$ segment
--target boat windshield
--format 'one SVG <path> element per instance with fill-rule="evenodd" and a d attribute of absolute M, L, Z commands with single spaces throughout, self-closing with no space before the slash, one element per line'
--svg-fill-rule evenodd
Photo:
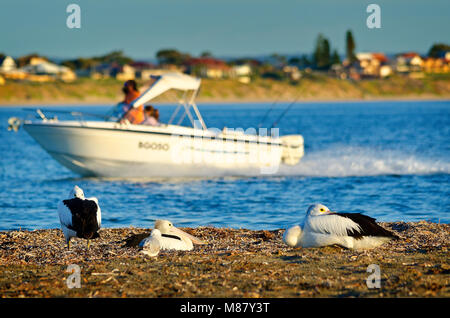
<path fill-rule="evenodd" d="M 158 76 L 152 76 L 154 81 L 139 97 L 132 101 L 130 105 L 120 103 L 114 106 L 107 112 L 107 121 L 119 121 L 127 111 L 132 107 L 149 106 L 151 100 L 153 105 L 153 100 L 162 95 L 168 95 L 172 92 L 172 99 L 176 102 L 177 106 L 169 119 L 168 124 L 172 124 L 181 125 L 187 116 L 193 128 L 197 128 L 199 126 L 206 131 L 207 128 L 195 102 L 197 96 L 200 88 L 200 79 L 192 77 L 188 75 L 180 73 L 169 73 Z M 201 125 L 196 124 L 197 122 Z"/>

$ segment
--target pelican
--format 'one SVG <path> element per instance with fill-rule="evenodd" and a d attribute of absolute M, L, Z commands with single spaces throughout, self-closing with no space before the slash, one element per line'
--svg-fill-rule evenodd
<path fill-rule="evenodd" d="M 144 251 L 149 248 L 153 248 L 155 241 L 159 241 L 160 249 L 163 250 L 187 250 L 189 251 L 193 249 L 193 244 L 207 244 L 199 239 L 175 227 L 170 221 L 166 220 L 156 220 L 154 228 L 155 228 L 150 236 L 142 240 L 139 245 Z M 158 230 L 155 235 L 151 236 L 155 230 Z M 158 231 L 160 234 L 159 236 Z"/>
<path fill-rule="evenodd" d="M 91 239 L 94 239 L 99 237 L 98 231 L 101 225 L 101 210 L 98 204 L 97 198 L 85 198 L 83 190 L 79 187 L 75 185 L 73 189 L 70 191 L 68 199 L 60 201 L 58 207 L 58 213 L 61 225 L 61 228 L 65 237 L 68 249 L 70 249 L 70 239 L 73 237 L 83 238 L 87 239 L 87 247 L 89 248 Z"/>
<path fill-rule="evenodd" d="M 376 223 L 374 218 L 358 213 L 340 213 L 332 212 L 325 206 L 321 204 L 314 204 L 309 207 L 302 227 L 298 225 L 292 227 L 286 230 L 283 236 L 283 240 L 288 246 L 295 247 L 318 247 L 332 245 L 338 245 L 350 249 L 367 249 L 376 247 L 392 239 L 398 239 L 398 236 L 380 226 Z"/>

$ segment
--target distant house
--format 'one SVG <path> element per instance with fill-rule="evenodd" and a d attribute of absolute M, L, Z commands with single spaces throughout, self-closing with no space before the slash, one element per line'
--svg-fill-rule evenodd
<path fill-rule="evenodd" d="M 389 59 L 382 53 L 357 53 L 356 55 L 358 66 L 354 69 L 360 72 L 361 77 L 386 77 L 392 74 L 392 69 L 389 63 Z"/>
<path fill-rule="evenodd" d="M 122 65 L 115 62 L 111 63 L 103 63 L 96 66 L 91 70 L 91 78 L 96 79 L 115 78 L 119 80 L 124 81 L 128 80 L 135 79 L 136 75 L 136 72 L 133 66 L 127 64 L 123 65 Z"/>
<path fill-rule="evenodd" d="M 4 56 L 6 57 L 0 58 L 0 72 L 2 73 L 6 73 L 12 71 L 16 69 L 16 64 L 13 58 L 9 56 Z"/>
<path fill-rule="evenodd" d="M 224 61 L 218 59 L 207 57 L 203 58 L 191 58 L 185 62 L 186 69 L 186 73 L 198 76 L 205 78 L 216 78 L 214 79 L 228 78 L 233 76 L 231 67 L 227 65 Z"/>
<path fill-rule="evenodd" d="M 48 61 L 47 59 L 42 57 L 36 56 L 31 56 L 28 63 L 30 65 L 36 65 L 44 63 L 47 63 Z"/>
<path fill-rule="evenodd" d="M 27 65 L 35 65 L 46 62 L 49 62 L 47 58 L 39 56 L 36 54 L 30 54 L 32 55 L 28 55 L 17 58 L 16 62 L 17 62 L 18 67 L 23 67 Z"/>
<path fill-rule="evenodd" d="M 111 64 L 107 63 L 103 63 L 95 66 L 90 70 L 90 77 L 97 80 L 100 79 L 110 78 L 111 76 L 111 71 L 112 67 Z"/>
<path fill-rule="evenodd" d="M 33 64 L 29 64 L 20 69 L 28 74 L 27 79 L 33 81 L 48 81 L 56 79 L 69 82 L 74 80 L 77 78 L 75 73 L 69 68 L 65 66 L 58 65 L 50 62 L 44 61 L 39 64 L 37 59 Z"/>
<path fill-rule="evenodd" d="M 397 72 L 402 73 L 418 72 L 422 71 L 423 61 L 422 57 L 417 53 L 413 52 L 406 52 L 408 53 L 403 53 L 396 56 L 395 66 Z"/>
<path fill-rule="evenodd" d="M 346 79 L 348 78 L 348 74 L 349 73 L 345 72 L 344 65 L 342 64 L 334 64 L 330 66 L 329 74 L 335 77 L 342 79 Z"/>
<path fill-rule="evenodd" d="M 242 83 L 246 84 L 250 83 L 251 79 L 252 69 L 250 65 L 248 64 L 242 64 L 240 65 L 236 65 L 232 66 L 231 70 L 232 74 L 232 77 L 237 78 L 238 81 Z"/>
<path fill-rule="evenodd" d="M 301 74 L 297 66 L 287 65 L 283 67 L 283 71 L 291 80 L 296 81 L 300 80 L 301 76 Z"/>
<path fill-rule="evenodd" d="M 158 68 L 162 71 L 160 72 L 180 72 L 182 73 L 186 71 L 186 65 L 177 65 L 175 64 L 165 63 L 163 64 L 159 64 Z"/>
<path fill-rule="evenodd" d="M 438 58 L 428 57 L 424 59 L 423 64 L 423 70 L 428 73 L 449 73 L 450 71 L 450 55 L 449 58 L 443 57 L 445 58 Z"/>
<path fill-rule="evenodd" d="M 135 69 L 131 66 L 127 64 L 120 66 L 114 70 L 113 75 L 117 80 L 125 81 L 135 79 Z"/>
<path fill-rule="evenodd" d="M 173 64 L 166 64 L 159 66 L 157 66 L 151 63 L 143 62 L 134 62 L 129 65 L 134 68 L 135 72 L 135 79 L 150 80 L 152 76 L 159 76 L 168 73 L 178 72 L 182 72 L 182 68 L 179 67 Z"/>
<path fill-rule="evenodd" d="M 145 80 L 149 80 L 151 75 L 155 75 L 154 72 L 156 68 L 154 64 L 149 63 L 145 62 L 134 62 L 129 65 L 134 68 L 135 72 L 135 79 L 139 78 Z"/>
<path fill-rule="evenodd" d="M 379 77 L 384 78 L 389 76 L 393 74 L 393 70 L 391 66 L 386 64 L 385 65 L 381 65 L 379 71 Z"/>
<path fill-rule="evenodd" d="M 251 66 L 248 64 L 243 64 L 241 65 L 236 65 L 232 66 L 232 69 L 235 76 L 250 76 L 252 72 Z"/>

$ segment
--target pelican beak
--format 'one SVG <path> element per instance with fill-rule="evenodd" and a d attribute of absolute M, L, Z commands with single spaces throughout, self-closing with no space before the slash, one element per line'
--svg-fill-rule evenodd
<path fill-rule="evenodd" d="M 200 244 L 198 245 L 206 244 L 208 244 L 207 243 L 179 229 L 175 227 L 172 227 L 170 231 L 177 235 L 183 237 L 190 239 L 194 244 Z"/>

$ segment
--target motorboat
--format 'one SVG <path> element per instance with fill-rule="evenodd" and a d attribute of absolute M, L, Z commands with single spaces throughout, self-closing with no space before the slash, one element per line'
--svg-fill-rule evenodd
<path fill-rule="evenodd" d="M 38 119 L 10 119 L 10 127 L 16 130 L 20 126 L 47 152 L 63 166 L 82 176 L 109 177 L 186 177 L 231 176 L 269 174 L 275 174 L 281 164 L 296 165 L 304 155 L 303 137 L 299 135 L 278 136 L 278 129 L 269 129 L 208 128 L 195 102 L 202 80 L 182 73 L 168 73 L 155 77 L 150 87 L 131 103 L 132 108 L 146 104 L 169 91 L 176 91 L 177 105 L 168 123 L 155 126 L 131 124 L 127 122 L 121 122 L 114 118 L 87 120 L 85 116 L 75 116 L 73 120 L 60 120 L 56 117 L 50 117 L 41 109 L 37 109 Z M 191 125 L 181 125 L 187 116 Z"/>

